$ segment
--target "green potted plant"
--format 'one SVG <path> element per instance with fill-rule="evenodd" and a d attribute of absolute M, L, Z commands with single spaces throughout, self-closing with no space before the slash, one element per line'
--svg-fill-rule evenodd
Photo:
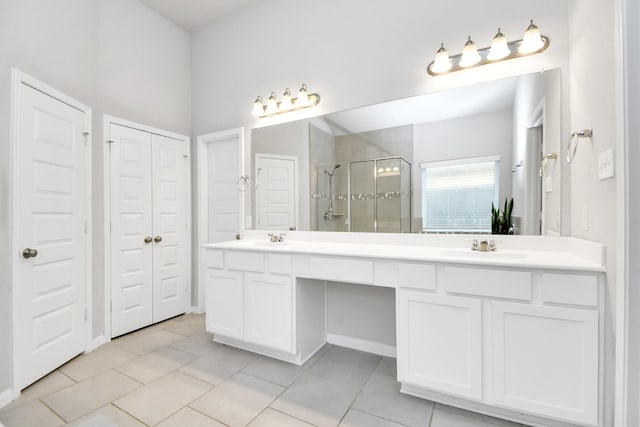
<path fill-rule="evenodd" d="M 513 234 L 512 214 L 513 206 L 513 197 L 509 200 L 505 198 L 504 210 L 500 213 L 500 209 L 495 207 L 492 202 L 491 223 L 492 234 Z"/>

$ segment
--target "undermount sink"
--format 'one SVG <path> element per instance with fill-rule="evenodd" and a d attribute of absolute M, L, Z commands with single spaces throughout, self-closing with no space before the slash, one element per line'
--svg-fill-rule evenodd
<path fill-rule="evenodd" d="M 268 240 L 249 240 L 251 241 L 246 241 L 247 244 L 249 244 L 257 246 L 264 246 L 268 247 L 277 246 L 286 246 L 291 244 L 291 242 L 272 242 Z"/>
<path fill-rule="evenodd" d="M 507 259 L 525 259 L 528 255 L 527 253 L 519 252 L 507 251 L 503 251 L 499 250 L 491 252 L 487 251 L 477 251 L 469 249 L 450 249 L 442 252 L 445 256 L 461 257 L 466 258 L 484 258 L 488 259 L 492 258 Z"/>

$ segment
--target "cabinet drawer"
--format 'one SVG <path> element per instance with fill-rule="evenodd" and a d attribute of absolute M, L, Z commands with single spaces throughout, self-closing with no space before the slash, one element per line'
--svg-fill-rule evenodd
<path fill-rule="evenodd" d="M 307 274 L 309 278 L 314 278 L 326 280 L 331 280 L 344 282 L 373 284 L 373 261 L 364 259 L 337 257 L 325 257 L 313 256 L 309 258 L 309 264 L 307 267 Z"/>
<path fill-rule="evenodd" d="M 380 260 L 374 262 L 374 274 L 375 284 L 381 286 L 412 288 L 432 290 L 436 289 L 436 272 L 435 265 L 425 263 L 409 262 L 403 262 Z"/>
<path fill-rule="evenodd" d="M 443 269 L 443 280 L 446 291 L 455 293 L 525 300 L 531 300 L 531 273 L 527 271 L 522 271 L 495 269 L 489 269 L 466 267 L 445 266 Z"/>
<path fill-rule="evenodd" d="M 216 249 L 206 249 L 205 252 L 205 266 L 208 268 L 212 268 L 223 269 L 223 251 Z"/>
<path fill-rule="evenodd" d="M 542 273 L 542 300 L 545 302 L 570 304 L 596 307 L 598 303 L 598 284 L 597 277 L 593 275 L 567 274 L 546 273 Z"/>
<path fill-rule="evenodd" d="M 435 265 L 420 263 L 398 263 L 398 282 L 397 286 L 432 290 L 436 290 L 436 274 Z"/>
<path fill-rule="evenodd" d="M 267 260 L 268 272 L 274 274 L 291 275 L 292 268 L 291 267 L 291 255 L 271 254 L 267 254 Z"/>
<path fill-rule="evenodd" d="M 256 272 L 265 272 L 265 258 L 264 254 L 255 252 L 244 252 L 227 251 L 225 254 L 225 265 L 227 269 L 234 270 Z"/>

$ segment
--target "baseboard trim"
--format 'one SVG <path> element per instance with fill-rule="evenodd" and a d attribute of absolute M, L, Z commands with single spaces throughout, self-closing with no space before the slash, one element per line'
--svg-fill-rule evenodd
<path fill-rule="evenodd" d="M 327 336 L 327 343 L 335 345 L 345 347 L 357 350 L 375 354 L 387 357 L 396 358 L 397 354 L 396 347 L 372 341 L 334 334 L 329 333 Z"/>
<path fill-rule="evenodd" d="M 198 306 L 191 306 L 190 309 L 189 313 L 202 314 L 204 313 L 204 309 L 202 309 Z"/>
<path fill-rule="evenodd" d="M 87 347 L 86 352 L 91 352 L 101 346 L 105 344 L 109 341 L 106 336 L 102 335 L 95 338 L 91 341 Z"/>
<path fill-rule="evenodd" d="M 14 393 L 12 389 L 8 389 L 0 393 L 0 408 L 1 408 L 7 405 L 13 400 L 14 394 Z"/>

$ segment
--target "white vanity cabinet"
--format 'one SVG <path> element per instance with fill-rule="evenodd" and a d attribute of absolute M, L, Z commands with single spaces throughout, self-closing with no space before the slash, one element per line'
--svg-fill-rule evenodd
<path fill-rule="evenodd" d="M 598 275 L 534 270 L 442 264 L 438 266 L 436 285 L 432 291 L 398 287 L 396 293 L 398 379 L 407 393 L 435 400 L 454 395 L 469 399 L 467 409 L 476 409 L 476 401 L 495 408 L 555 420 L 557 425 L 599 426 L 600 388 L 602 365 L 600 345 L 603 307 Z M 533 425 L 542 425 L 532 418 Z"/>
<path fill-rule="evenodd" d="M 531 305 L 515 303 L 492 301 L 490 309 L 491 314 L 490 325 L 491 336 L 488 341 L 491 351 L 488 363 L 491 368 L 491 395 L 496 405 L 590 425 L 597 425 L 598 407 L 598 332 L 598 311 L 591 310 Z"/>
<path fill-rule="evenodd" d="M 226 343 L 234 345 L 245 343 L 255 344 L 263 348 L 291 353 L 295 352 L 294 327 L 294 309 L 293 305 L 294 289 L 291 274 L 291 255 L 268 255 L 257 252 L 220 251 L 208 249 L 206 259 L 207 264 L 206 279 L 206 329 L 222 342 L 226 339 L 238 340 Z"/>
<path fill-rule="evenodd" d="M 205 276 L 207 284 L 206 299 L 207 312 L 206 319 L 206 330 L 215 334 L 219 334 L 233 338 L 242 339 L 243 335 L 243 275 L 239 272 L 222 271 L 217 269 L 208 268 Z"/>
<path fill-rule="evenodd" d="M 481 332 L 481 301 L 476 299 L 435 294 L 411 290 L 398 289 L 396 293 L 396 312 L 398 381 L 403 382 L 465 397 L 479 400 L 481 396 L 482 351 Z"/>
<path fill-rule="evenodd" d="M 292 281 L 291 276 L 281 276 L 270 274 L 247 274 L 244 278 L 244 341 L 287 352 L 292 352 L 294 343 L 293 338 Z"/>
<path fill-rule="evenodd" d="M 473 253 L 462 250 L 343 243 L 331 245 L 315 241 L 275 243 L 253 240 L 206 245 L 207 330 L 213 333 L 216 341 L 300 365 L 326 343 L 328 334 L 327 281 L 395 289 L 396 350 L 398 379 L 403 393 L 533 426 L 556 427 L 603 427 L 605 299 L 604 253 L 602 245 L 560 237 L 555 244 L 564 243 L 573 250 L 555 252 L 541 249 L 528 251 L 502 250 L 495 253 Z M 370 352 L 373 343 L 354 337 L 354 347 Z M 587 254 L 583 261 L 575 252 Z M 367 308 L 359 306 L 354 315 Z"/>

